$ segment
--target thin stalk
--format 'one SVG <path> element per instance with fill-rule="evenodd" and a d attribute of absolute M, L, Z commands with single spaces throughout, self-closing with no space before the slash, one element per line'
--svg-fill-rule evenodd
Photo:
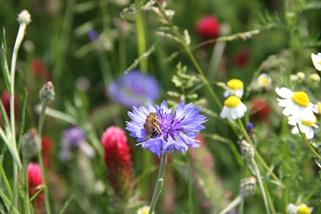
<path fill-rule="evenodd" d="M 301 136 L 303 139 L 303 141 L 305 144 L 314 155 L 314 156 L 320 160 L 321 160 L 321 155 L 319 154 L 318 153 L 311 145 L 307 140 L 306 136 L 303 134 L 298 125 L 297 124 L 297 128 L 299 129 L 299 132 Z"/>
<path fill-rule="evenodd" d="M 150 206 L 149 214 L 153 214 L 157 203 L 157 201 L 162 191 L 164 181 L 164 177 L 167 163 L 167 154 L 162 154 L 161 157 L 161 159 L 159 171 L 153 195 Z"/>
<path fill-rule="evenodd" d="M 219 213 L 220 214 L 225 214 L 232 210 L 234 208 L 243 201 L 243 199 L 240 195 L 238 196 L 229 204 L 228 204 L 226 208 Z"/>
<path fill-rule="evenodd" d="M 266 211 L 267 214 L 271 213 L 269 207 L 269 205 L 266 192 L 264 187 L 261 175 L 257 165 L 254 159 L 252 161 L 252 166 L 254 170 L 254 172 L 258 180 L 258 181 L 261 191 L 263 198 L 264 204 Z"/>
<path fill-rule="evenodd" d="M 27 27 L 27 23 L 23 22 L 21 23 L 20 23 L 12 55 L 10 71 L 10 121 L 11 131 L 12 145 L 14 152 L 17 152 L 16 134 L 15 125 L 15 113 L 14 105 L 15 95 L 14 97 L 15 91 L 15 74 L 17 58 L 19 50 L 20 47 L 24 37 L 26 28 Z M 19 170 L 15 159 L 13 162 L 13 171 L 14 187 L 12 199 L 11 201 L 10 212 L 12 212 L 13 207 L 15 207 L 17 203 L 18 182 L 18 178 Z"/>
<path fill-rule="evenodd" d="M 146 43 L 145 28 L 144 17 L 142 11 L 139 10 L 140 4 L 140 0 L 135 0 L 136 14 L 136 31 L 137 35 L 138 53 L 139 57 L 143 55 L 146 51 Z M 142 59 L 140 62 L 140 68 L 142 72 L 147 72 L 148 68 L 148 64 L 146 59 Z"/>
<path fill-rule="evenodd" d="M 245 128 L 241 120 L 239 119 L 238 118 L 237 122 L 239 126 L 239 127 L 243 134 L 246 140 L 252 145 L 254 145 Z M 256 152 L 255 150 L 255 158 L 259 159 L 258 160 L 267 171 L 270 171 L 270 168 L 262 157 L 257 150 Z M 280 179 L 272 172 L 271 173 L 271 177 L 277 181 L 281 186 L 282 184 L 282 183 Z"/>
<path fill-rule="evenodd" d="M 43 162 L 42 155 L 41 153 L 42 149 L 39 149 L 38 154 L 39 165 L 40 165 L 42 177 L 44 183 L 43 183 L 45 195 L 45 206 L 46 214 L 50 214 L 51 213 L 49 197 L 49 193 L 45 175 L 44 165 Z M 45 113 L 47 105 L 46 103 L 42 102 L 41 105 L 41 110 L 38 125 L 38 137 L 39 143 L 41 146 L 42 133 L 45 117 Z"/>
<path fill-rule="evenodd" d="M 239 205 L 238 214 L 244 214 L 244 200 L 242 200 Z"/>
<path fill-rule="evenodd" d="M 263 184 L 260 172 L 258 167 L 254 159 L 251 161 L 251 165 L 258 180 L 258 181 L 261 191 L 264 203 L 265 208 L 267 213 L 269 214 L 270 213 L 269 204 L 267 198 L 266 192 Z M 250 137 L 249 136 L 241 120 L 242 119 L 237 119 L 237 124 L 238 122 L 239 127 L 247 141 L 253 145 L 253 144 Z"/>
<path fill-rule="evenodd" d="M 198 73 L 200 74 L 202 80 L 207 87 L 210 93 L 213 98 L 214 101 L 219 108 L 222 108 L 222 104 L 218 98 L 218 97 L 211 86 L 204 73 L 202 69 L 197 61 L 195 57 L 189 48 L 184 44 L 182 44 L 187 54 L 191 60 Z"/>

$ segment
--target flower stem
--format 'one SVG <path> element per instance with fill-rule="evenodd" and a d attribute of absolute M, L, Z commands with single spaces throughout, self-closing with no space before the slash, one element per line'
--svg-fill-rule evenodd
<path fill-rule="evenodd" d="M 234 208 L 240 203 L 244 200 L 243 199 L 240 195 L 236 197 L 226 208 L 219 213 L 220 214 L 225 214 L 232 210 Z"/>
<path fill-rule="evenodd" d="M 142 11 L 139 10 L 140 4 L 140 0 L 135 0 L 135 6 L 137 10 L 136 15 L 136 26 L 137 36 L 138 52 L 139 56 L 138 57 L 142 56 L 146 51 L 146 41 L 144 25 L 144 17 Z M 147 72 L 148 66 L 147 61 L 144 57 L 140 62 L 140 68 L 143 73 Z"/>
<path fill-rule="evenodd" d="M 251 163 L 250 163 L 254 171 L 256 178 L 257 176 L 258 181 L 261 191 L 264 203 L 265 209 L 266 209 L 266 213 L 270 214 L 269 204 L 267 198 L 266 192 L 263 184 L 260 172 L 256 162 L 253 157 L 253 160 L 251 160 Z M 242 119 L 237 119 L 237 124 L 238 122 L 239 127 L 247 141 L 253 145 L 252 141 L 247 132 L 241 120 Z"/>
<path fill-rule="evenodd" d="M 161 159 L 159 171 L 155 188 L 154 189 L 152 200 L 150 206 L 149 214 L 153 214 L 154 211 L 156 206 L 157 201 L 162 191 L 162 189 L 164 181 L 164 177 L 166 168 L 167 160 L 167 154 L 162 154 Z"/>
<path fill-rule="evenodd" d="M 241 131 L 243 134 L 246 140 L 252 145 L 254 145 L 245 128 L 241 120 L 239 119 L 238 118 L 237 122 Z M 270 169 L 270 168 L 262 157 L 258 151 L 255 151 L 255 157 L 269 173 Z M 271 177 L 277 181 L 280 186 L 282 186 L 282 181 L 273 173 L 275 172 L 271 172 Z"/>
<path fill-rule="evenodd" d="M 254 172 L 258 180 L 258 181 L 261 191 L 263 198 L 264 204 L 266 211 L 267 214 L 271 213 L 269 207 L 269 205 L 266 192 L 263 184 L 260 172 L 256 163 L 254 159 L 252 161 L 252 166 L 254 170 Z"/>
<path fill-rule="evenodd" d="M 306 136 L 302 133 L 298 125 L 297 126 L 298 128 L 301 136 L 303 139 L 303 141 L 305 144 L 316 157 L 317 158 L 320 160 L 321 160 L 321 155 L 319 154 L 318 153 L 311 145 L 307 140 Z"/>
<path fill-rule="evenodd" d="M 13 152 L 17 152 L 16 134 L 15 125 L 15 110 L 14 105 L 15 95 L 14 97 L 15 89 L 15 77 L 16 63 L 19 49 L 23 40 L 25 33 L 25 32 L 27 25 L 26 23 L 20 23 L 19 27 L 13 51 L 11 60 L 10 73 L 10 120 L 12 145 L 12 150 Z M 13 170 L 14 188 L 13 195 L 12 197 L 10 211 L 15 206 L 17 202 L 18 182 L 19 167 L 16 165 L 21 163 L 20 162 L 19 155 L 17 160 L 13 157 L 14 160 L 13 165 Z M 15 162 L 19 160 L 19 163 Z"/>
<path fill-rule="evenodd" d="M 43 161 L 42 156 L 42 152 L 41 154 L 42 149 L 39 149 L 38 154 L 39 165 L 40 165 L 44 188 L 45 196 L 45 209 L 47 214 L 50 214 L 51 212 L 50 208 L 49 193 L 45 177 L 45 173 Z M 41 105 L 41 110 L 38 125 L 38 137 L 40 148 L 41 148 L 42 133 L 43 125 L 44 125 L 45 113 L 47 105 L 46 103 L 42 102 Z"/>

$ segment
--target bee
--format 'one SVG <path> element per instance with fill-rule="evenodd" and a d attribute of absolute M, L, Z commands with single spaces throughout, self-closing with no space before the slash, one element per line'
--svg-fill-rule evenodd
<path fill-rule="evenodd" d="M 146 118 L 146 120 L 144 124 L 144 128 L 149 138 L 150 137 L 155 137 L 159 134 L 162 133 L 160 126 L 158 125 L 159 121 L 158 117 L 157 117 L 156 113 L 149 113 Z"/>

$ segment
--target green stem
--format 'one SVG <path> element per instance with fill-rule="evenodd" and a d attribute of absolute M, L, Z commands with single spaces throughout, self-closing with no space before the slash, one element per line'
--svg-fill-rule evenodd
<path fill-rule="evenodd" d="M 303 139 L 303 141 L 305 144 L 310 150 L 314 155 L 314 156 L 320 160 L 321 160 L 321 155 L 319 154 L 318 153 L 307 140 L 306 136 L 303 134 L 299 128 L 298 124 L 297 126 L 298 128 L 301 136 Z"/>
<path fill-rule="evenodd" d="M 162 189 L 164 181 L 164 177 L 166 168 L 167 160 L 167 154 L 162 154 L 161 159 L 159 171 L 153 195 L 150 206 L 149 214 L 153 214 L 156 206 L 157 201 L 162 191 Z"/>
<path fill-rule="evenodd" d="M 263 198 L 264 204 L 266 211 L 268 214 L 270 213 L 269 204 L 267 198 L 266 192 L 263 184 L 260 172 L 258 167 L 254 159 L 251 161 L 251 165 L 254 170 L 254 172 L 258 180 L 261 191 Z M 246 130 L 241 120 L 242 119 L 237 119 L 237 124 L 238 122 L 239 127 L 243 134 L 246 140 L 253 146 L 253 143 Z M 255 153 L 257 153 L 256 151 Z"/>
<path fill-rule="evenodd" d="M 237 122 L 239 126 L 239 127 L 243 134 L 245 138 L 252 146 L 254 145 L 245 128 L 241 120 L 239 119 L 238 118 Z M 256 152 L 255 150 L 255 157 L 269 173 L 270 169 L 271 170 L 270 168 L 262 157 L 257 150 Z M 282 185 L 282 181 L 272 172 L 271 173 L 271 177 L 277 181 L 279 185 L 283 186 Z"/>
<path fill-rule="evenodd" d="M 240 196 L 237 197 L 229 204 L 227 206 L 223 211 L 219 212 L 219 214 L 225 214 L 232 210 L 234 208 L 243 201 L 243 198 Z"/>
<path fill-rule="evenodd" d="M 143 55 L 146 51 L 146 43 L 145 30 L 145 26 L 144 19 L 142 11 L 139 10 L 140 6 L 140 0 L 135 0 L 136 14 L 136 31 L 137 35 L 138 53 L 139 57 Z M 147 60 L 144 57 L 140 62 L 140 70 L 143 72 L 147 72 L 148 68 Z"/>
<path fill-rule="evenodd" d="M 40 165 L 42 177 L 43 179 L 43 183 L 45 195 L 45 206 L 46 214 L 50 214 L 51 213 L 49 197 L 49 193 L 45 175 L 44 164 L 43 165 L 42 152 L 41 154 L 42 149 L 40 149 L 39 148 L 38 155 L 39 165 Z M 42 132 L 43 127 L 45 118 L 45 113 L 47 105 L 46 103 L 42 102 L 41 105 L 41 110 L 38 125 L 38 137 L 40 148 L 41 148 Z"/>
<path fill-rule="evenodd" d="M 218 98 L 218 97 L 211 86 L 204 73 L 202 69 L 191 51 L 190 48 L 185 45 L 185 44 L 186 43 L 182 44 L 187 54 L 191 60 L 198 73 L 200 74 L 202 80 L 207 87 L 210 93 L 213 98 L 214 101 L 219 108 L 222 108 L 222 104 Z"/>
<path fill-rule="evenodd" d="M 16 39 L 14 46 L 11 62 L 10 73 L 10 122 L 11 130 L 12 144 L 12 148 L 13 152 L 17 152 L 16 134 L 15 125 L 15 107 L 14 103 L 15 97 L 15 77 L 16 63 L 19 49 L 23 40 L 25 33 L 25 32 L 27 25 L 26 23 L 21 23 L 19 27 Z M 17 202 L 18 184 L 18 177 L 19 171 L 15 158 L 14 159 L 13 166 L 13 170 L 14 188 L 11 203 L 10 212 L 12 212 L 13 207 L 16 206 Z"/>
<path fill-rule="evenodd" d="M 264 204 L 266 211 L 267 214 L 271 213 L 270 212 L 269 205 L 266 192 L 264 187 L 260 172 L 256 163 L 254 159 L 252 161 L 252 165 L 260 187 L 263 198 Z"/>

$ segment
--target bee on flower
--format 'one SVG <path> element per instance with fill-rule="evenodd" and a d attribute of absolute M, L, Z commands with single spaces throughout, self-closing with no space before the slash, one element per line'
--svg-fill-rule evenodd
<path fill-rule="evenodd" d="M 313 113 L 313 105 L 310 101 L 310 99 L 307 93 L 302 91 L 293 91 L 285 87 L 281 87 L 283 88 L 276 88 L 275 91 L 280 98 L 277 98 L 278 104 L 280 106 L 283 108 L 283 114 L 288 117 L 291 116 L 298 121 L 299 120 L 304 116 L 307 120 L 311 121 L 315 117 Z"/>
<path fill-rule="evenodd" d="M 229 96 L 224 102 L 224 106 L 220 114 L 220 117 L 234 120 L 240 118 L 242 118 L 247 110 L 247 108 L 245 104 L 243 104 L 239 97 L 235 96 Z"/>
<path fill-rule="evenodd" d="M 226 89 L 224 93 L 224 97 L 228 97 L 232 95 L 241 98 L 243 96 L 244 92 L 244 84 L 241 80 L 237 79 L 232 79 L 228 81 L 225 86 Z"/>
<path fill-rule="evenodd" d="M 187 104 L 182 102 L 175 107 L 177 108 L 168 108 L 166 101 L 163 101 L 160 106 L 149 104 L 145 107 L 143 106 L 133 107 L 132 111 L 127 113 L 132 121 L 127 122 L 126 129 L 130 132 L 130 136 L 137 138 L 138 145 L 140 145 L 144 148 L 149 150 L 160 157 L 162 155 L 168 152 L 172 152 L 176 149 L 179 153 L 187 152 L 188 148 L 195 148 L 200 146 L 196 138 L 200 131 L 204 129 L 203 123 L 207 120 L 205 116 L 201 115 L 198 108 L 193 103 Z"/>
<path fill-rule="evenodd" d="M 272 80 L 270 76 L 268 74 L 264 73 L 263 73 L 259 75 L 257 81 L 257 85 L 258 87 L 263 89 L 267 89 L 271 88 L 272 84 Z"/>
<path fill-rule="evenodd" d="M 289 118 L 289 124 L 293 126 L 294 126 L 291 131 L 293 135 L 294 134 L 298 134 L 301 132 L 305 135 L 307 139 L 313 139 L 314 135 L 314 129 L 319 127 L 318 126 L 316 123 L 317 123 L 317 119 L 314 115 L 314 118 L 310 119 L 306 119 L 302 118 L 298 122 L 296 118 L 292 117 Z"/>
<path fill-rule="evenodd" d="M 321 71 L 321 53 L 316 54 L 312 53 L 311 56 L 312 62 L 316 70 Z"/>

